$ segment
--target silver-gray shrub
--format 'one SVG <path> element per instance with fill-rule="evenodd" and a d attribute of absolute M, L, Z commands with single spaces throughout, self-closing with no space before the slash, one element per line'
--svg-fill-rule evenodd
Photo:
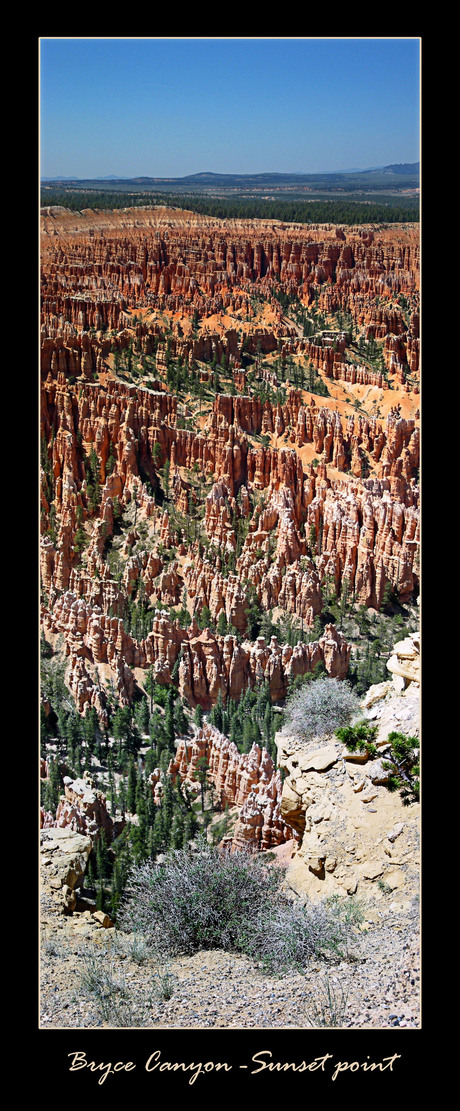
<path fill-rule="evenodd" d="M 261 963 L 268 971 L 277 972 L 293 967 L 303 970 L 313 958 L 332 961 L 348 958 L 350 940 L 354 934 L 354 922 L 347 918 L 344 906 L 339 902 L 334 904 L 328 901 L 310 902 L 303 904 L 300 900 L 280 899 L 271 902 L 252 924 L 250 930 L 241 939 L 241 950 Z"/>
<path fill-rule="evenodd" d="M 125 888 L 123 902 L 116 922 L 122 930 L 139 931 L 155 950 L 173 955 L 180 953 L 215 948 L 236 949 L 241 924 L 255 918 L 279 883 L 276 870 L 264 867 L 258 858 L 245 853 L 229 853 L 210 848 L 195 852 L 186 849 L 169 852 L 161 862 L 147 862 L 132 869 Z"/>
<path fill-rule="evenodd" d="M 288 898 L 282 889 L 283 872 L 279 867 L 266 865 L 260 856 L 243 852 L 228 853 L 210 846 L 199 852 L 183 850 L 168 853 L 161 862 L 148 862 L 132 868 L 117 923 L 119 929 L 139 932 L 156 953 L 171 956 L 213 949 L 243 953 L 273 971 L 295 966 L 301 969 L 313 956 L 344 956 L 351 930 L 340 913 L 324 904 L 303 904 Z"/>
<path fill-rule="evenodd" d="M 328 677 L 318 679 L 307 683 L 301 687 L 287 700 L 284 712 L 282 730 L 282 734 L 293 736 L 305 742 L 315 738 L 321 739 L 334 733 L 336 729 L 349 723 L 359 711 L 359 700 L 348 682 Z"/>

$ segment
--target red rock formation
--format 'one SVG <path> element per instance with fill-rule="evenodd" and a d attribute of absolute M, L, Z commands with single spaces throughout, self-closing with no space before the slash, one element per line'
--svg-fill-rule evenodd
<path fill-rule="evenodd" d="M 334 626 L 327 626 L 319 641 L 306 644 L 280 646 L 274 636 L 268 646 L 263 637 L 239 643 L 235 636 L 214 634 L 207 628 L 200 632 L 195 622 L 184 630 L 165 613 L 158 612 L 153 620 L 151 632 L 140 641 L 127 634 L 120 619 L 108 616 L 82 598 L 66 593 L 57 598 L 52 610 L 43 614 L 45 636 L 63 636 L 69 664 L 67 680 L 76 700 L 79 712 L 83 712 L 87 705 L 95 706 L 101 718 L 105 721 L 105 692 L 98 675 L 98 664 L 108 664 L 112 672 L 121 704 L 130 704 L 134 690 L 133 668 L 153 669 L 156 681 L 161 684 L 172 683 L 174 666 L 178 664 L 179 693 L 193 706 L 199 704 L 208 710 L 220 694 L 238 700 L 242 692 L 262 679 L 268 682 L 273 701 L 284 697 L 290 679 L 307 673 L 323 662 L 329 674 L 344 678 L 347 672 L 351 648 Z"/>
<path fill-rule="evenodd" d="M 168 770 L 174 780 L 177 776 L 192 785 L 198 782 L 199 760 L 206 760 L 208 768 L 207 777 L 214 787 L 214 797 L 222 809 L 227 805 L 241 807 L 232 842 L 232 848 L 254 851 L 268 849 L 292 838 L 293 830 L 281 819 L 280 806 L 282 790 L 282 779 L 266 749 L 254 743 L 247 754 L 240 753 L 237 746 L 207 722 L 195 735 L 192 740 L 183 738 L 179 742 L 175 756 L 171 761 Z"/>
<path fill-rule="evenodd" d="M 405 331 L 402 315 L 394 300 L 400 293 L 417 291 L 419 282 L 419 251 L 417 228 L 396 232 L 383 229 L 364 234 L 361 229 L 340 229 L 345 239 L 339 243 L 336 229 L 250 225 L 229 227 L 219 221 L 182 214 L 171 220 L 158 210 L 134 210 L 132 218 L 109 213 L 96 229 L 84 219 L 61 218 L 61 232 L 49 236 L 50 224 L 56 233 L 57 220 L 45 212 L 42 218 L 42 319 L 44 328 L 43 367 L 68 373 L 93 374 L 98 364 L 98 351 L 103 358 L 107 329 L 121 331 L 130 318 L 128 310 L 142 303 L 158 309 L 196 306 L 202 316 L 227 308 L 251 310 L 243 291 L 255 286 L 270 294 L 273 281 L 313 301 L 313 288 L 322 285 L 318 307 L 334 311 L 339 308 L 351 311 L 354 318 L 380 336 Z M 175 354 L 187 359 L 207 359 L 224 354 L 239 364 L 241 349 L 235 329 L 228 329 L 224 335 L 173 336 Z M 249 350 L 267 352 L 276 348 L 277 336 L 259 324 L 248 336 Z M 145 351 L 143 324 L 137 325 L 137 339 Z M 284 329 L 278 307 L 278 328 Z"/>
<path fill-rule="evenodd" d="M 213 631 L 221 614 L 241 638 L 246 636 L 248 599 L 254 595 L 264 610 L 277 608 L 310 628 L 322 608 L 326 579 L 332 577 L 339 595 L 343 584 L 365 605 L 380 606 L 388 582 L 407 600 L 417 590 L 419 426 L 394 406 L 384 422 L 306 399 L 304 389 L 287 388 L 283 404 L 256 396 L 217 393 L 209 415 L 187 428 L 188 401 L 180 406 L 167 378 L 168 359 L 179 360 L 190 370 L 202 361 L 197 375 L 212 384 L 211 362 L 225 359 L 234 370 L 234 387 L 247 386 L 246 360 L 275 352 L 285 362 L 308 359 L 333 383 L 386 389 L 386 379 L 370 369 L 345 362 L 349 336 L 345 329 L 306 337 L 284 314 L 272 290 L 296 293 L 307 308 L 346 313 L 366 338 L 383 339 L 388 377 L 411 391 L 418 371 L 419 335 L 418 303 L 419 261 L 418 228 L 352 228 L 226 223 L 186 213 L 143 209 L 95 215 L 42 213 L 41 420 L 44 447 L 41 482 L 43 621 L 46 635 L 64 638 L 69 683 L 81 713 L 91 704 L 105 720 L 103 669 L 108 667 L 124 705 L 133 697 L 135 670 L 153 667 L 157 682 L 169 684 L 175 668 L 181 693 L 194 705 L 209 706 L 219 693 L 235 698 L 262 673 L 274 699 L 283 695 L 289 676 L 306 674 L 321 658 L 330 674 L 346 674 L 348 648 L 330 631 L 316 644 L 290 646 L 220 636 Z M 127 632 L 126 611 L 138 595 L 165 608 L 153 615 L 151 631 L 141 638 Z M 169 610 L 180 605 L 184 595 L 189 614 L 199 618 L 205 606 L 210 610 L 212 629 L 182 628 Z M 126 384 L 114 372 L 115 361 L 132 351 L 134 368 L 156 388 Z M 159 507 L 160 470 L 170 462 L 170 501 Z M 199 474 L 204 526 L 199 541 L 188 527 L 190 513 L 200 514 Z M 265 297 L 265 318 L 255 315 L 254 294 Z M 116 532 L 122 513 L 131 515 L 121 543 Z M 303 462 L 310 444 L 319 460 L 318 466 Z M 401 295 L 410 300 L 411 316 L 403 312 Z M 343 474 L 343 482 L 330 478 L 330 468 Z"/>
<path fill-rule="evenodd" d="M 42 823 L 42 828 L 56 827 L 61 828 L 71 828 L 74 832 L 90 835 L 93 844 L 98 838 L 102 829 L 108 845 L 114 836 L 120 832 L 120 823 L 115 824 L 107 808 L 105 795 L 95 787 L 89 775 L 85 773 L 83 777 L 72 780 L 67 776 L 64 783 L 64 795 L 60 798 L 54 818 L 51 814 L 43 814 Z"/>

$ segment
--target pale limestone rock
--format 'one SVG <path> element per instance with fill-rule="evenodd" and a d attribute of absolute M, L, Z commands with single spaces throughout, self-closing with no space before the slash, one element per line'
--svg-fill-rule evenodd
<path fill-rule="evenodd" d="M 420 638 L 419 633 L 415 633 L 394 645 L 393 653 L 387 663 L 387 669 L 393 674 L 396 689 L 404 689 L 401 685 L 401 680 L 403 680 L 405 685 L 411 683 L 420 684 Z"/>
<path fill-rule="evenodd" d="M 91 849 L 91 841 L 89 837 L 76 834 L 73 830 L 53 827 L 41 830 L 41 846 L 42 864 L 46 861 L 46 867 L 41 869 L 41 882 L 45 888 L 49 890 L 62 913 L 66 915 L 73 915 L 77 905 L 77 890 L 83 879 Z"/>
<path fill-rule="evenodd" d="M 382 862 L 374 862 L 370 861 L 362 865 L 362 874 L 365 879 L 374 880 L 382 875 L 385 870 L 386 864 Z"/>
<path fill-rule="evenodd" d="M 281 813 L 285 821 L 289 825 L 295 830 L 302 833 L 305 827 L 305 807 L 302 802 L 302 795 L 293 789 L 291 782 L 287 780 L 283 783 L 283 788 L 281 806 Z"/>
<path fill-rule="evenodd" d="M 398 672 L 398 664 L 397 657 L 393 657 L 390 661 L 388 661 L 389 670 L 393 670 L 393 687 L 397 692 L 401 692 L 405 689 L 406 685 L 406 677 Z M 394 666 L 389 666 L 393 662 Z"/>
<path fill-rule="evenodd" d="M 70 828 L 51 827 L 42 831 L 41 836 L 41 843 L 45 851 L 48 852 L 53 848 L 58 849 L 63 855 L 68 856 L 74 855 L 83 858 L 88 857 L 91 849 L 91 840 L 89 837 L 76 833 Z"/>
<path fill-rule="evenodd" d="M 325 771 L 337 762 L 338 756 L 334 745 L 330 745 L 309 753 L 304 764 L 304 770 Z"/>
<path fill-rule="evenodd" d="M 373 789 L 369 787 L 363 792 L 361 798 L 363 803 L 369 803 L 373 801 L 377 798 L 379 794 L 378 790 Z"/>
<path fill-rule="evenodd" d="M 390 771 L 384 767 L 384 761 L 378 759 L 370 762 L 368 772 L 369 777 L 373 785 L 378 785 L 387 783 L 390 777 Z"/>
<path fill-rule="evenodd" d="M 365 694 L 361 704 L 364 710 L 369 710 L 378 702 L 385 698 L 393 689 L 392 681 L 386 681 L 381 683 L 372 685 Z"/>
<path fill-rule="evenodd" d="M 67 884 L 63 884 L 60 892 L 63 908 L 67 913 L 72 913 L 76 905 L 77 899 L 75 891 Z"/>
<path fill-rule="evenodd" d="M 401 889 L 403 892 L 406 881 L 406 874 L 404 870 L 400 868 L 398 869 L 386 869 L 385 874 L 385 883 L 394 891 Z"/>
<path fill-rule="evenodd" d="M 334 815 L 334 807 L 332 802 L 326 802 L 320 801 L 320 803 L 309 808 L 308 815 L 312 822 L 316 824 L 325 821 L 330 821 Z"/>
<path fill-rule="evenodd" d="M 346 887 L 346 891 L 349 896 L 353 895 L 356 893 L 358 886 L 358 879 L 354 877 L 347 882 Z"/>
<path fill-rule="evenodd" d="M 325 859 L 327 859 L 324 856 L 316 858 L 310 860 L 308 866 L 310 871 L 321 880 L 324 877 L 325 867 Z"/>
<path fill-rule="evenodd" d="M 96 911 L 92 913 L 92 918 L 97 922 L 104 928 L 113 928 L 113 923 L 108 915 L 102 911 Z"/>
<path fill-rule="evenodd" d="M 354 765 L 352 764 L 362 765 L 367 763 L 369 759 L 369 755 L 366 749 L 362 751 L 357 750 L 353 752 L 344 749 L 343 757 L 347 764 Z"/>
<path fill-rule="evenodd" d="M 306 746 L 298 743 L 295 737 L 277 733 L 278 764 L 285 772 L 281 802 L 281 816 L 301 837 L 299 849 L 287 865 L 286 880 L 289 887 L 301 896 L 319 900 L 334 894 L 343 896 L 356 894 L 366 902 L 381 899 L 389 887 L 410 902 L 419 889 L 419 864 L 416 845 L 419 835 L 419 806 L 405 807 L 398 792 L 389 792 L 385 786 L 389 773 L 383 768 L 388 733 L 395 729 L 418 733 L 418 690 L 412 683 L 400 694 L 396 693 L 392 682 L 379 685 L 367 702 L 367 706 L 382 708 L 376 741 L 382 758 L 371 759 L 365 754 L 349 753 L 343 745 Z M 404 849 L 405 887 L 394 879 L 396 862 L 391 855 L 392 838 L 398 837 L 405 830 Z M 380 844 L 381 854 L 375 851 Z"/>

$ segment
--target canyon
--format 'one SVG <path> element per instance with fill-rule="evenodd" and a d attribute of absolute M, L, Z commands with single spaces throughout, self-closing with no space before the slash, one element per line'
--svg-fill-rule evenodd
<path fill-rule="evenodd" d="M 222 220 L 166 207 L 74 212 L 52 206 L 41 210 L 40 401 L 40 627 L 42 654 L 61 666 L 69 704 L 82 723 L 94 712 L 100 736 L 111 746 L 115 713 L 153 699 L 164 719 L 168 690 L 184 706 L 188 725 L 163 763 L 145 773 L 156 806 L 161 804 L 164 776 L 196 793 L 200 762 L 206 763 L 217 814 L 229 807 L 235 822 L 220 842 L 229 848 L 272 853 L 284 860 L 291 889 L 318 898 L 323 892 L 350 894 L 382 877 L 396 890 L 407 875 L 385 834 L 402 822 L 411 884 L 416 885 L 415 818 L 405 822 L 400 799 L 373 782 L 371 770 L 349 760 L 337 740 L 332 761 L 323 767 L 278 730 L 269 752 L 262 739 L 243 750 L 213 722 L 212 714 L 264 689 L 274 715 L 295 687 L 321 673 L 343 682 L 369 650 L 356 634 L 357 615 L 415 614 L 420 590 L 420 254 L 418 225 L 333 226 Z M 41 699 L 45 739 L 40 779 L 50 781 L 49 751 L 61 764 L 59 802 L 41 807 L 43 851 L 47 861 L 57 859 L 55 847 L 76 838 L 71 866 L 59 873 L 54 885 L 65 914 L 75 913 L 85 868 L 102 829 L 109 845 L 126 829 L 126 813 L 111 812 L 106 781 L 96 782 L 91 767 L 77 776 L 59 751 L 58 700 L 43 685 Z M 362 691 L 364 710 L 382 711 L 387 732 L 402 706 L 413 700 L 408 728 L 418 736 L 417 700 L 420 682 L 413 639 L 405 657 L 395 634 L 388 652 L 380 652 L 385 681 Z M 149 729 L 144 730 L 138 756 L 145 759 Z"/>
<path fill-rule="evenodd" d="M 277 757 L 275 762 L 264 747 L 255 743 L 246 754 L 207 721 L 192 737 L 180 739 L 168 767 L 168 775 L 193 787 L 197 780 L 200 761 L 205 758 L 218 812 L 230 807 L 234 826 L 220 843 L 230 851 L 268 852 L 285 869 L 288 886 L 299 896 L 317 900 L 336 895 L 374 894 L 376 880 L 406 907 L 417 894 L 419 885 L 420 837 L 418 809 L 405 806 L 400 794 L 388 791 L 385 761 L 389 751 L 388 735 L 396 729 L 420 738 L 420 636 L 415 634 L 396 644 L 387 665 L 388 680 L 371 687 L 362 701 L 362 711 L 377 727 L 377 759 L 348 750 L 335 735 L 305 744 L 282 728 L 276 735 Z M 54 814 L 42 814 L 41 852 L 45 887 L 53 874 L 55 905 L 66 914 L 76 909 L 86 912 L 80 893 L 93 843 L 103 829 L 109 844 L 124 825 L 113 821 L 105 796 L 87 772 L 81 779 L 64 778 L 64 793 Z M 148 777 L 154 798 L 161 798 L 162 785 L 159 768 Z M 93 909 L 92 913 L 96 926 L 102 922 L 101 912 Z M 49 772 L 44 762 L 40 773 L 45 779 Z"/>

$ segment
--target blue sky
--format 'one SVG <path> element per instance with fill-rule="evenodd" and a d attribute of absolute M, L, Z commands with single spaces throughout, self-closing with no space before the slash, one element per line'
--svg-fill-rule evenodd
<path fill-rule="evenodd" d="M 318 173 L 415 161 L 419 159 L 420 105 L 420 40 L 416 38 L 231 38 L 74 38 L 44 38 L 40 39 L 40 147 L 42 176 L 100 177 L 113 174 L 121 176 L 179 176 L 206 171 L 221 173 L 258 173 L 269 172 Z"/>

